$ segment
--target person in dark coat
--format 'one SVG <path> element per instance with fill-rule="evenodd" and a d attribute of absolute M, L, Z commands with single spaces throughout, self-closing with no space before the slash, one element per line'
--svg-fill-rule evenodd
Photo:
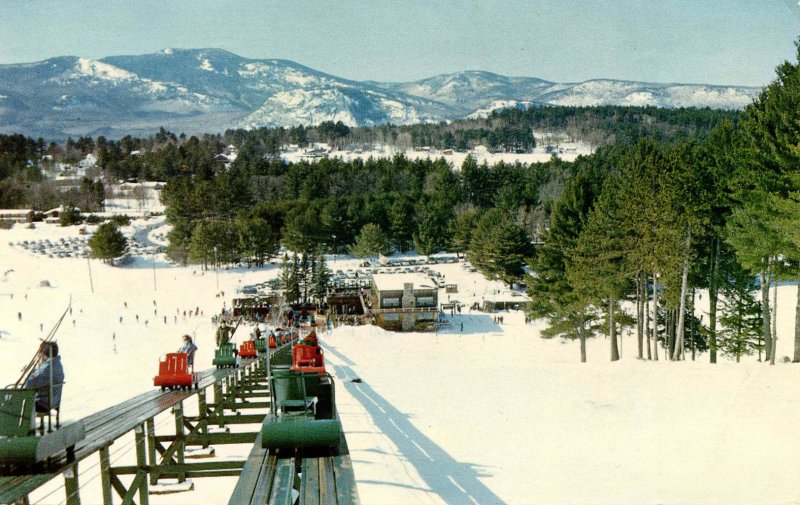
<path fill-rule="evenodd" d="M 217 346 L 219 347 L 226 344 L 230 341 L 230 328 L 223 322 L 221 322 L 219 327 L 217 331 Z"/>
<path fill-rule="evenodd" d="M 37 389 L 35 397 L 36 411 L 40 413 L 46 413 L 53 409 L 60 408 L 61 392 L 65 377 L 58 346 L 55 342 L 42 342 L 39 349 L 39 366 L 29 375 L 24 384 L 25 388 Z"/>

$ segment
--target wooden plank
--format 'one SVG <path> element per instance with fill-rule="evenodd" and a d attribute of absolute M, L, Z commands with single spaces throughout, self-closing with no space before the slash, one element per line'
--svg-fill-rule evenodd
<path fill-rule="evenodd" d="M 260 432 L 242 469 L 240 476 L 229 501 L 229 505 L 242 505 L 252 503 L 256 503 L 259 496 L 262 504 L 266 502 L 266 498 L 269 494 L 269 487 L 271 483 L 271 477 L 275 464 L 274 457 L 271 461 L 267 450 L 261 447 L 261 437 Z"/>
<path fill-rule="evenodd" d="M 293 505 L 293 499 L 292 494 L 295 477 L 295 463 L 294 458 L 282 458 L 278 459 L 277 465 L 270 495 L 269 503 L 272 505 Z"/>
<path fill-rule="evenodd" d="M 334 475 L 332 458 L 328 457 L 318 458 L 319 464 L 319 485 L 320 505 L 336 505 L 337 500 L 335 479 Z"/>
<path fill-rule="evenodd" d="M 276 454 L 273 452 L 268 454 L 266 461 L 262 466 L 259 478 L 253 490 L 252 498 L 249 504 L 258 505 L 266 504 L 271 491 L 274 477 L 277 467 L 277 463 L 278 459 Z"/>
<path fill-rule="evenodd" d="M 319 505 L 320 501 L 319 490 L 319 463 L 317 458 L 303 458 L 301 468 L 302 474 L 300 494 L 300 505 Z"/>
<path fill-rule="evenodd" d="M 332 459 L 336 489 L 337 504 L 341 505 L 360 505 L 360 501 L 356 485 L 356 481 L 344 431 L 340 430 L 340 436 L 339 445 Z"/>
<path fill-rule="evenodd" d="M 359 505 L 360 501 L 358 493 L 351 459 L 349 454 L 332 457 L 333 468 L 336 488 L 336 497 L 338 505 Z"/>

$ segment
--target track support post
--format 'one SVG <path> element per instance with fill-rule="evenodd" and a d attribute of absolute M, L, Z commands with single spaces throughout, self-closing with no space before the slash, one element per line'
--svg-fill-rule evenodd
<path fill-rule="evenodd" d="M 111 446 L 106 446 L 99 450 L 100 465 L 103 505 L 113 505 L 113 498 L 111 474 L 110 452 L 109 447 Z"/>
<path fill-rule="evenodd" d="M 147 449 L 148 459 L 150 467 L 149 480 L 150 485 L 157 485 L 159 477 L 156 447 L 156 436 L 154 418 L 151 418 L 146 421 L 147 435 Z"/>
<path fill-rule="evenodd" d="M 224 408 L 223 403 L 224 399 L 223 390 L 223 385 L 221 381 L 219 381 L 214 383 L 213 389 L 214 409 L 214 415 L 216 421 L 218 417 L 218 420 L 217 424 L 221 427 L 225 427 L 224 416 Z"/>
<path fill-rule="evenodd" d="M 199 430 L 204 439 L 202 446 L 205 449 L 209 447 L 209 443 L 205 439 L 208 434 L 208 412 L 206 400 L 206 392 L 204 388 L 198 392 L 198 400 Z"/>
<path fill-rule="evenodd" d="M 78 465 L 77 462 L 66 468 L 64 472 L 66 499 L 66 505 L 80 505 L 81 502 L 79 493 L 80 489 L 78 478 Z"/>
<path fill-rule="evenodd" d="M 148 473 L 145 434 L 145 424 L 140 424 L 135 427 L 135 437 L 136 451 L 138 471 L 130 490 L 132 492 L 138 479 L 140 505 L 149 505 L 149 495 L 147 473 Z"/>
<path fill-rule="evenodd" d="M 183 413 L 183 402 L 180 402 L 173 407 L 173 412 L 175 417 L 176 435 L 175 445 L 177 445 L 176 454 L 176 463 L 182 466 L 185 462 L 185 437 Z M 187 479 L 184 472 L 178 478 L 178 482 L 183 482 Z"/>

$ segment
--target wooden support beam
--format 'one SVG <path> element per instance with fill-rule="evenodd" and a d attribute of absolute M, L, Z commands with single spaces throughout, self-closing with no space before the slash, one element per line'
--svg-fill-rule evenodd
<path fill-rule="evenodd" d="M 77 462 L 67 467 L 64 472 L 66 499 L 66 505 L 80 505 L 80 488 L 78 478 L 79 477 L 78 470 L 78 464 Z"/>
<path fill-rule="evenodd" d="M 213 407 L 213 418 L 216 418 L 224 414 L 224 409 L 220 405 L 224 401 L 223 390 L 223 386 L 222 381 L 214 382 L 213 391 L 213 403 L 207 405 L 207 410 L 211 407 Z M 224 426 L 224 422 L 223 424 L 219 426 Z"/>
<path fill-rule="evenodd" d="M 100 461 L 101 484 L 102 488 L 103 505 L 113 505 L 113 496 L 111 482 L 111 467 L 109 445 L 100 449 L 99 453 Z"/>
<path fill-rule="evenodd" d="M 149 505 L 149 499 L 147 475 L 146 471 L 147 463 L 147 459 L 145 435 L 145 424 L 139 424 L 134 428 L 136 446 L 137 464 L 141 469 L 128 492 L 135 491 L 138 487 L 139 495 L 139 505 Z M 125 499 L 123 499 L 123 505 L 125 505 Z"/>
<path fill-rule="evenodd" d="M 230 415 L 220 416 L 217 418 L 211 418 L 206 422 L 210 426 L 223 426 L 223 424 L 257 424 L 262 422 L 266 414 L 239 414 L 235 415 Z M 201 426 L 197 433 L 208 433 L 207 428 L 204 431 Z"/>
<path fill-rule="evenodd" d="M 268 401 L 264 402 L 246 402 L 224 401 L 225 402 L 210 404 L 213 406 L 217 407 L 221 409 L 235 411 L 243 409 L 269 409 L 271 404 L 272 403 Z"/>
<path fill-rule="evenodd" d="M 173 406 L 173 412 L 175 416 L 176 436 L 175 444 L 176 448 L 177 463 L 182 466 L 185 462 L 185 441 L 183 415 L 183 403 L 181 402 Z M 177 477 L 179 482 L 184 482 L 186 479 L 185 475 L 181 475 Z"/>
<path fill-rule="evenodd" d="M 173 477 L 182 474 L 196 474 L 202 472 L 206 473 L 212 476 L 217 476 L 224 472 L 228 474 L 232 473 L 237 476 L 243 467 L 245 462 L 241 461 L 211 461 L 190 463 L 186 463 L 182 465 L 158 465 L 158 471 L 163 476 Z M 121 475 L 132 475 L 137 473 L 141 468 L 132 465 L 115 467 L 111 470 L 114 476 Z M 153 467 L 149 465 L 146 470 L 152 471 Z"/>
<path fill-rule="evenodd" d="M 127 495 L 127 490 L 124 485 L 118 477 L 112 473 L 110 475 L 110 481 L 113 488 L 122 499 Z"/>
<path fill-rule="evenodd" d="M 206 435 L 198 433 L 191 434 L 184 436 L 184 441 L 185 445 L 201 445 L 205 443 L 213 445 L 217 444 L 221 445 L 226 444 L 252 444 L 259 432 L 244 432 L 242 433 L 210 433 Z M 157 436 L 157 441 L 162 442 L 174 442 L 177 438 L 171 435 Z"/>
<path fill-rule="evenodd" d="M 147 438 L 148 460 L 150 465 L 155 465 L 157 462 L 157 456 L 156 452 L 159 448 L 164 449 L 155 440 L 156 435 L 155 428 L 154 418 L 151 418 L 146 421 L 147 433 Z M 151 472 L 149 475 L 149 483 L 152 485 L 157 485 L 159 476 L 157 472 Z M 163 454 L 163 450 L 159 452 Z"/>
<path fill-rule="evenodd" d="M 208 434 L 208 415 L 206 401 L 206 392 L 203 388 L 198 395 L 198 408 L 199 418 L 198 422 L 200 426 L 200 430 L 201 434 Z M 210 447 L 207 443 L 203 445 L 204 449 Z"/>
<path fill-rule="evenodd" d="M 138 490 L 140 498 L 140 505 L 149 505 L 149 494 L 145 493 L 143 498 L 141 490 L 143 486 L 147 486 L 146 474 L 143 471 L 136 474 L 130 487 L 122 498 L 122 505 L 135 505 L 134 498 Z"/>

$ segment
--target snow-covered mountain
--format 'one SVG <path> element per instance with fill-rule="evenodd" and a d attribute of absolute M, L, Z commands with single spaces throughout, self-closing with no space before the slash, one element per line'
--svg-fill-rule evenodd
<path fill-rule="evenodd" d="M 486 115 L 499 108 L 512 107 L 522 108 L 533 104 L 578 105 L 653 105 L 662 107 L 705 106 L 720 108 L 742 108 L 756 96 L 758 88 L 673 84 L 652 84 L 598 79 L 575 84 L 560 84 L 529 77 L 508 77 L 487 72 L 470 71 L 447 74 L 409 83 L 358 82 L 326 74 L 287 60 L 245 58 L 220 49 L 167 49 L 153 54 L 109 57 L 99 60 L 68 56 L 27 64 L 0 65 L 0 132 L 19 132 L 35 136 L 63 138 L 69 135 L 104 135 L 115 138 L 128 134 L 149 134 L 160 126 L 186 133 L 214 132 L 236 127 L 309 125 L 331 120 L 354 126 L 445 121 Z"/>
<path fill-rule="evenodd" d="M 594 106 L 602 105 L 653 106 L 666 108 L 689 107 L 707 107 L 723 109 L 742 109 L 758 95 L 760 88 L 739 86 L 725 86 L 698 84 L 664 84 L 602 79 L 586 81 L 581 83 L 555 83 L 535 78 L 509 77 L 478 71 L 467 71 L 438 76 L 410 83 L 376 84 L 385 88 L 435 100 L 457 109 L 463 117 L 484 117 L 494 110 L 505 108 L 523 108 L 533 105 Z"/>

